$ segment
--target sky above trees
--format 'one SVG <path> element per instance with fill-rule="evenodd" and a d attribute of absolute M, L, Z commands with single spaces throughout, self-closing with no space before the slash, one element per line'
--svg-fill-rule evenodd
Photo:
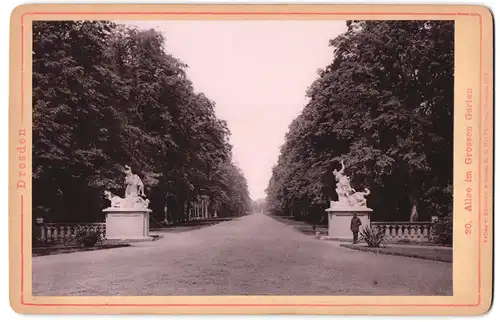
<path fill-rule="evenodd" d="M 333 48 L 328 46 L 329 41 L 346 30 L 345 21 L 118 21 L 145 29 L 153 28 L 163 33 L 166 39 L 165 50 L 188 65 L 187 74 L 192 81 L 195 91 L 202 92 L 211 100 L 215 102 L 215 112 L 218 117 L 227 121 L 235 161 L 243 171 L 248 183 L 252 199 L 263 198 L 271 175 L 272 166 L 276 164 L 280 147 L 284 143 L 285 135 L 292 120 L 297 117 L 307 103 L 306 90 L 318 76 L 316 70 L 325 68 L 332 60 Z"/>

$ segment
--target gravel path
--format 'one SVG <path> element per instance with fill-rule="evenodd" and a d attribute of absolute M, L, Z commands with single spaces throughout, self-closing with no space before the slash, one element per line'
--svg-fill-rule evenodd
<path fill-rule="evenodd" d="M 242 218 L 197 230 L 167 235 L 158 241 L 137 243 L 130 247 L 86 252 L 52 255 L 33 258 L 33 295 L 45 296 L 78 295 L 86 296 L 99 295 L 117 296 L 160 295 L 364 295 L 452 295 L 452 263 L 447 263 L 362 252 L 339 247 L 338 243 L 318 240 L 300 233 L 292 228 L 262 214 L 254 214 Z"/>

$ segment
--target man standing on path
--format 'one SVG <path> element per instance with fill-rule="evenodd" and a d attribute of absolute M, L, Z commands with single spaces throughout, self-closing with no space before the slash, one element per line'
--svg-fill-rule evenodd
<path fill-rule="evenodd" d="M 362 224 L 360 219 L 358 218 L 356 213 L 354 213 L 353 217 L 351 220 L 351 230 L 353 234 L 353 244 L 356 244 L 357 242 L 359 230 L 359 228 Z"/>

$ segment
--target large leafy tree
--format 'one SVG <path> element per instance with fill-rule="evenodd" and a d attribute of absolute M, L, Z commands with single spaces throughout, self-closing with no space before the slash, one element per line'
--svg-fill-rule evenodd
<path fill-rule="evenodd" d="M 235 176 L 231 168 L 222 166 L 231 163 L 231 148 L 226 123 L 215 116 L 214 103 L 201 93 L 195 93 L 185 71 L 187 66 L 166 52 L 164 35 L 153 30 L 140 30 L 107 22 L 82 21 L 78 22 L 34 22 L 33 61 L 33 152 L 34 216 L 42 215 L 49 221 L 92 221 L 102 219 L 101 209 L 106 205 L 101 193 L 105 188 L 123 194 L 123 165 L 127 164 L 143 178 L 156 220 L 163 220 L 166 205 L 172 221 L 188 220 L 188 205 L 202 194 L 211 197 L 211 211 L 224 207 L 230 210 L 226 216 L 237 215 L 248 208 L 246 197 L 248 193 L 243 175 Z"/>
<path fill-rule="evenodd" d="M 410 213 L 419 214 L 419 219 L 429 219 L 431 215 L 443 215 L 451 211 L 453 108 L 453 72 L 454 24 L 448 21 L 347 21 L 347 31 L 329 42 L 335 49 L 333 62 L 319 73 L 319 77 L 311 86 L 308 93 L 310 100 L 302 113 L 291 125 L 268 188 L 269 206 L 277 212 L 304 216 L 312 220 L 327 206 L 329 198 L 335 200 L 334 181 L 331 175 L 332 168 L 339 166 L 338 161 L 343 158 L 355 189 L 370 187 L 369 205 L 375 210 L 374 220 L 409 220 Z"/>

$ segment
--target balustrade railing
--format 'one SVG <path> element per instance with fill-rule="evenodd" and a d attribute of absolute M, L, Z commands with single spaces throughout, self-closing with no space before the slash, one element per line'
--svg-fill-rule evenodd
<path fill-rule="evenodd" d="M 83 231 L 87 233 L 94 232 L 102 237 L 106 236 L 106 223 L 86 223 L 82 224 L 68 223 L 44 223 L 34 227 L 36 236 L 37 236 L 37 241 L 44 243 L 55 243 L 62 242 L 74 238 L 79 231 Z"/>
<path fill-rule="evenodd" d="M 376 229 L 384 231 L 388 242 L 414 242 L 419 243 L 432 241 L 432 222 L 372 222 L 371 227 Z"/>

